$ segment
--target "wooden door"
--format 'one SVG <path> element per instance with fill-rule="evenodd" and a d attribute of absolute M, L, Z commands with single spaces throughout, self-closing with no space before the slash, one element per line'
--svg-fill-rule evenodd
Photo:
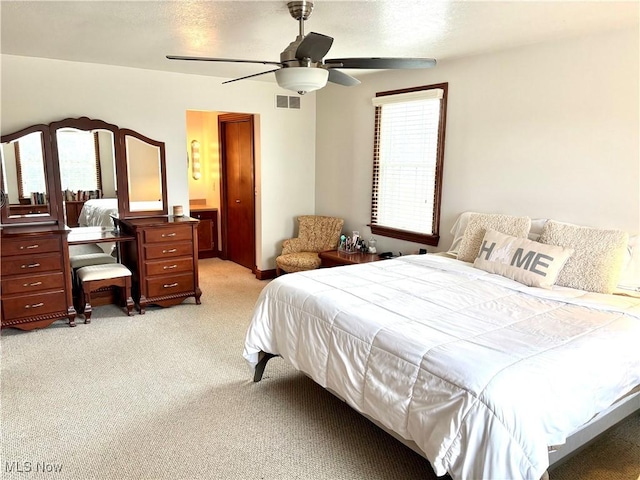
<path fill-rule="evenodd" d="M 255 203 L 253 121 L 253 116 L 245 114 L 226 114 L 219 116 L 219 129 L 221 150 L 222 184 L 222 217 L 221 222 L 223 242 L 222 249 L 223 257 L 248 268 L 255 272 Z"/>

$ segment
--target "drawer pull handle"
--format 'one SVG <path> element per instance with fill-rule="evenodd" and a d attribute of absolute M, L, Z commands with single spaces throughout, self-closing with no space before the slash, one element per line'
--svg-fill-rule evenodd
<path fill-rule="evenodd" d="M 164 284 L 163 287 L 166 288 L 172 288 L 178 286 L 178 284 L 176 281 L 175 283 L 169 284 Z"/>
<path fill-rule="evenodd" d="M 163 234 L 161 235 L 163 238 L 168 237 L 172 237 L 176 236 L 176 233 L 171 233 L 167 234 Z"/>
<path fill-rule="evenodd" d="M 22 265 L 21 268 L 35 268 L 40 266 L 40 264 L 38 263 L 32 263 L 34 264 Z"/>
<path fill-rule="evenodd" d="M 25 305 L 25 309 L 36 308 L 44 306 L 44 303 L 42 302 L 39 303 L 30 305 Z"/>
<path fill-rule="evenodd" d="M 173 249 L 163 250 L 162 252 L 163 254 L 170 253 L 174 253 L 178 250 L 174 248 Z"/>
<path fill-rule="evenodd" d="M 23 284 L 23 287 L 32 287 L 41 285 L 42 283 L 41 281 L 37 281 L 39 282 L 27 283 Z"/>
<path fill-rule="evenodd" d="M 171 269 L 177 268 L 177 264 L 172 264 L 174 265 L 165 266 L 162 268 L 166 270 Z"/>
<path fill-rule="evenodd" d="M 21 245 L 20 250 L 27 249 L 34 249 L 39 247 L 38 243 L 33 245 L 26 246 L 22 246 Z"/>

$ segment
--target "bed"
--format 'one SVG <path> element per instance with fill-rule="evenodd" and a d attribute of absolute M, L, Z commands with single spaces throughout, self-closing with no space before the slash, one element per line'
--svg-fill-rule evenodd
<path fill-rule="evenodd" d="M 113 226 L 112 215 L 118 216 L 118 198 L 103 198 L 101 199 L 91 199 L 86 201 L 83 206 L 79 215 L 78 221 L 79 227 L 96 226 Z"/>
<path fill-rule="evenodd" d="M 87 226 L 114 226 L 111 216 L 118 216 L 118 198 L 102 198 L 100 199 L 90 199 L 85 202 L 79 216 L 78 222 L 80 227 Z M 131 202 L 131 211 L 162 211 L 162 201 L 141 201 L 139 202 Z"/>
<path fill-rule="evenodd" d="M 267 359 L 277 355 L 428 458 L 437 476 L 448 473 L 455 479 L 502 478 L 540 479 L 545 475 L 554 453 L 602 412 L 621 402 L 625 405 L 625 415 L 640 408 L 640 298 L 629 295 L 614 295 L 563 286 L 530 286 L 462 260 L 436 255 L 410 255 L 389 260 L 285 275 L 269 283 L 259 296 L 248 331 L 243 353 L 259 381 Z"/>

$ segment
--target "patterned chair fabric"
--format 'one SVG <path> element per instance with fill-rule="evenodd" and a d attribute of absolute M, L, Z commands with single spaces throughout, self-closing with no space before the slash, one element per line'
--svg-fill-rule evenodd
<path fill-rule="evenodd" d="M 307 215 L 298 217 L 299 227 L 298 237 L 284 240 L 282 254 L 276 258 L 277 276 L 283 271 L 289 273 L 319 268 L 321 261 L 317 253 L 323 251 L 337 249 L 344 222 L 341 218 L 323 216 Z"/>

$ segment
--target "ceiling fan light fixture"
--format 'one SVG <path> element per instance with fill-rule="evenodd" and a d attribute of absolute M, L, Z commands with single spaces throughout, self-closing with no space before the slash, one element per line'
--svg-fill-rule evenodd
<path fill-rule="evenodd" d="M 329 73 L 327 69 L 314 67 L 287 67 L 276 71 L 275 74 L 278 85 L 282 88 L 298 92 L 300 95 L 323 88 L 327 84 Z"/>

